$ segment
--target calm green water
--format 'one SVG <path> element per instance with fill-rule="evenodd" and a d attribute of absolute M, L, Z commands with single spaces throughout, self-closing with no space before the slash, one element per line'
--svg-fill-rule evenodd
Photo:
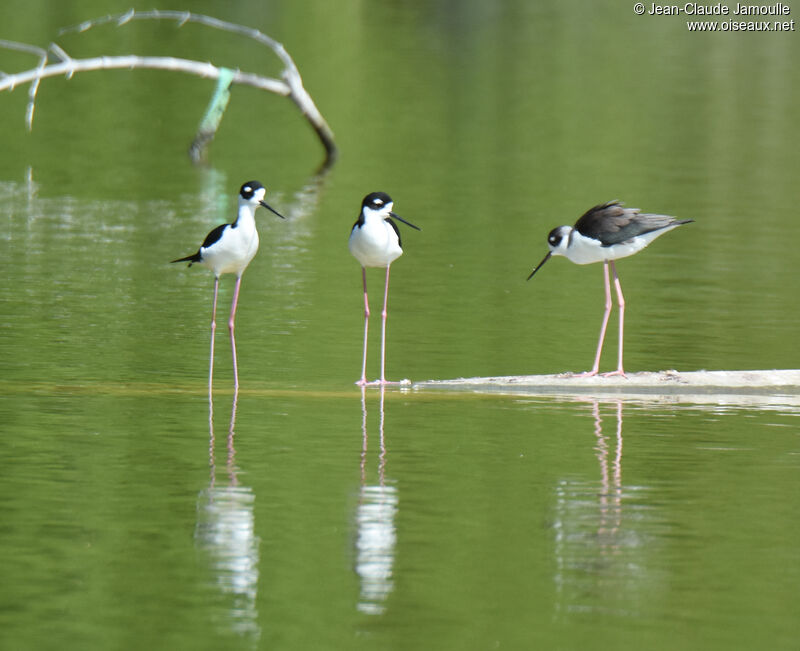
<path fill-rule="evenodd" d="M 680 17 L 635 16 L 632 3 L 527 3 L 240 2 L 230 9 L 198 1 L 190 9 L 256 27 L 285 43 L 337 138 L 341 158 L 327 174 L 315 177 L 322 149 L 288 101 L 237 87 L 205 168 L 192 167 L 185 154 L 214 84 L 167 73 L 113 72 L 46 80 L 40 88 L 33 133 L 23 130 L 27 88 L 0 95 L 0 360 L 0 647 L 12 649 L 529 649 L 796 649 L 800 639 L 798 520 L 800 443 L 797 405 L 778 397 L 749 405 L 571 401 L 357 388 L 362 332 L 361 278 L 345 243 L 363 195 L 378 188 L 393 195 L 397 212 L 423 229 L 403 232 L 405 255 L 392 267 L 387 374 L 394 380 L 584 370 L 591 365 L 603 302 L 601 268 L 554 260 L 529 284 L 524 279 L 545 252 L 547 231 L 614 197 L 643 209 L 696 219 L 618 266 L 626 298 L 627 370 L 798 368 L 798 122 L 800 59 L 796 34 L 691 34 Z M 206 382 L 212 278 L 206 270 L 167 264 L 195 250 L 208 229 L 233 217 L 238 186 L 253 177 L 266 183 L 270 203 L 290 219 L 259 215 L 262 248 L 244 276 L 237 326 L 241 391 L 233 412 L 231 360 L 223 327 L 218 332 L 215 400 L 210 419 Z M 58 40 L 75 57 L 107 52 L 172 54 L 279 74 L 269 52 L 198 27 L 137 24 Z M 110 3 L 7 3 L 0 37 L 46 45 L 64 25 L 129 7 Z M 29 57 L 2 52 L 0 68 L 10 71 L 36 64 Z M 383 277 L 375 270 L 368 276 L 376 315 Z M 233 281 L 224 279 L 220 310 L 227 311 Z M 370 375 L 378 372 L 377 337 L 371 341 Z M 614 367 L 613 335 L 602 367 Z"/>

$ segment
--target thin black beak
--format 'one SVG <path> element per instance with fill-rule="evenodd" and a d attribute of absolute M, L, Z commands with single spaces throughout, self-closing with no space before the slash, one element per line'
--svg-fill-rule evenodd
<path fill-rule="evenodd" d="M 395 213 L 391 212 L 389 213 L 390 217 L 394 218 L 411 227 L 419 231 L 422 229 L 412 224 L 401 217 Z"/>
<path fill-rule="evenodd" d="M 527 280 L 530 280 L 533 276 L 547 261 L 551 257 L 552 253 L 553 252 L 548 252 L 546 256 L 544 258 L 534 269 L 528 277 Z"/>
<path fill-rule="evenodd" d="M 279 217 L 283 219 L 285 219 L 286 218 L 266 203 L 265 201 L 261 200 L 260 205 L 266 208 L 275 214 Z"/>

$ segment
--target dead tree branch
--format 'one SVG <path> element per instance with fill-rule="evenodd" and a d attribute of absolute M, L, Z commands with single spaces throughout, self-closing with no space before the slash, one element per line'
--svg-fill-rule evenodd
<path fill-rule="evenodd" d="M 287 97 L 292 100 L 315 131 L 325 149 L 326 155 L 324 166 L 330 165 L 335 159 L 337 151 L 332 132 L 304 86 L 298 68 L 282 44 L 255 29 L 188 12 L 154 10 L 143 12 L 131 10 L 123 14 L 103 17 L 63 29 L 60 33 L 82 33 L 100 25 L 111 24 L 121 27 L 134 20 L 170 20 L 176 22 L 178 28 L 189 22 L 247 37 L 267 47 L 276 55 L 283 65 L 281 80 L 239 70 L 232 70 L 212 64 L 180 58 L 130 55 L 102 56 L 80 59 L 73 58 L 59 45 L 52 42 L 48 51 L 33 45 L 0 39 L 0 48 L 30 53 L 40 58 L 36 68 L 13 74 L 0 73 L 0 92 L 6 90 L 12 91 L 21 84 L 30 83 L 26 116 L 26 127 L 31 131 L 36 98 L 41 80 L 55 76 L 66 75 L 68 79 L 77 72 L 118 69 L 156 69 L 186 73 L 218 81 L 224 88 L 218 86 L 207 115 L 216 111 L 215 120 L 204 119 L 199 133 L 192 145 L 193 157 L 197 155 L 214 135 L 227 99 L 227 91 L 231 84 L 246 85 Z"/>

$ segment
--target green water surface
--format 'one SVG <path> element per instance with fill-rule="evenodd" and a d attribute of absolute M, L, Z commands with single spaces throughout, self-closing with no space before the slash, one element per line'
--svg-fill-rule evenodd
<path fill-rule="evenodd" d="M 639 16 L 622 2 L 306 2 L 191 2 L 184 8 L 255 27 L 284 43 L 336 137 L 340 159 L 321 175 L 322 148 L 289 100 L 236 86 L 206 166 L 193 166 L 185 155 L 215 84 L 167 72 L 91 72 L 41 81 L 32 133 L 23 126 L 28 87 L 0 94 L 0 643 L 2 649 L 796 649 L 800 643 L 798 519 L 800 448 L 797 401 L 774 395 L 749 403 L 710 399 L 701 404 L 452 394 L 408 389 L 359 390 L 363 317 L 360 269 L 346 247 L 363 195 L 378 189 L 392 194 L 395 211 L 423 230 L 403 229 L 404 255 L 392 267 L 386 373 L 393 380 L 587 370 L 591 365 L 603 306 L 601 267 L 553 259 L 530 283 L 524 280 L 546 252 L 546 233 L 608 199 L 694 221 L 617 265 L 627 300 L 625 362 L 628 371 L 798 368 L 798 202 L 800 73 L 797 33 L 689 33 L 683 16 Z M 74 57 L 131 53 L 181 56 L 278 76 L 281 67 L 264 48 L 199 26 L 137 23 L 58 37 L 58 28 L 130 8 L 116 2 L 12 2 L 3 4 L 0 37 L 45 46 L 55 40 Z M 289 219 L 258 213 L 261 249 L 244 276 L 236 324 L 241 390 L 235 403 L 226 328 L 218 327 L 213 414 L 206 389 L 212 276 L 167 261 L 194 252 L 210 228 L 233 218 L 239 185 L 253 178 L 266 184 L 269 203 Z M 9 72 L 36 65 L 36 57 L 0 51 L 0 69 Z M 367 276 L 375 316 L 382 296 L 382 271 Z M 369 376 L 378 375 L 379 327 L 371 328 Z M 615 367 L 615 315 L 601 369 Z M 220 311 L 227 311 L 234 283 L 223 278 Z"/>

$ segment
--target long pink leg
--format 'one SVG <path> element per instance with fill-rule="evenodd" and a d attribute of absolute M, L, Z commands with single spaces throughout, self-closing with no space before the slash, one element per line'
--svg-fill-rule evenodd
<path fill-rule="evenodd" d="M 211 401 L 213 382 L 214 354 L 214 344 L 216 325 L 216 313 L 219 281 L 219 277 L 215 275 L 213 307 L 212 309 L 211 332 L 210 354 L 209 373 L 209 398 Z"/>
<path fill-rule="evenodd" d="M 362 277 L 363 285 L 365 317 L 364 330 L 363 353 L 362 370 L 361 379 L 356 384 L 360 386 L 366 386 L 367 382 L 366 377 L 367 349 L 368 339 L 368 324 L 370 315 L 367 291 L 366 276 L 366 271 L 365 267 L 362 267 Z"/>
<path fill-rule="evenodd" d="M 234 382 L 234 388 L 235 394 L 238 393 L 239 384 L 238 377 L 237 355 L 234 332 L 235 323 L 234 323 L 241 281 L 241 276 L 237 276 L 232 304 L 231 311 L 228 323 L 228 327 L 231 341 L 233 362 Z"/>
<path fill-rule="evenodd" d="M 598 372 L 603 344 L 612 305 L 608 267 L 608 261 L 604 261 L 604 273 L 605 299 L 605 309 L 595 358 L 592 370 L 579 374 L 583 377 L 595 376 Z"/>
<path fill-rule="evenodd" d="M 385 291 L 382 315 L 382 333 L 381 366 L 381 373 L 380 384 L 383 385 L 387 384 L 385 377 L 385 364 L 386 342 L 386 324 L 388 312 L 387 308 L 388 302 L 388 293 L 389 281 L 390 265 L 387 265 L 386 270 Z"/>
<path fill-rule="evenodd" d="M 618 369 L 614 371 L 604 374 L 604 376 L 620 375 L 625 376 L 623 368 L 623 343 L 624 321 L 625 303 L 616 269 L 613 261 L 610 262 L 614 279 L 614 283 L 618 301 L 619 311 L 619 335 L 618 358 Z M 608 299 L 610 302 L 610 295 Z"/>

